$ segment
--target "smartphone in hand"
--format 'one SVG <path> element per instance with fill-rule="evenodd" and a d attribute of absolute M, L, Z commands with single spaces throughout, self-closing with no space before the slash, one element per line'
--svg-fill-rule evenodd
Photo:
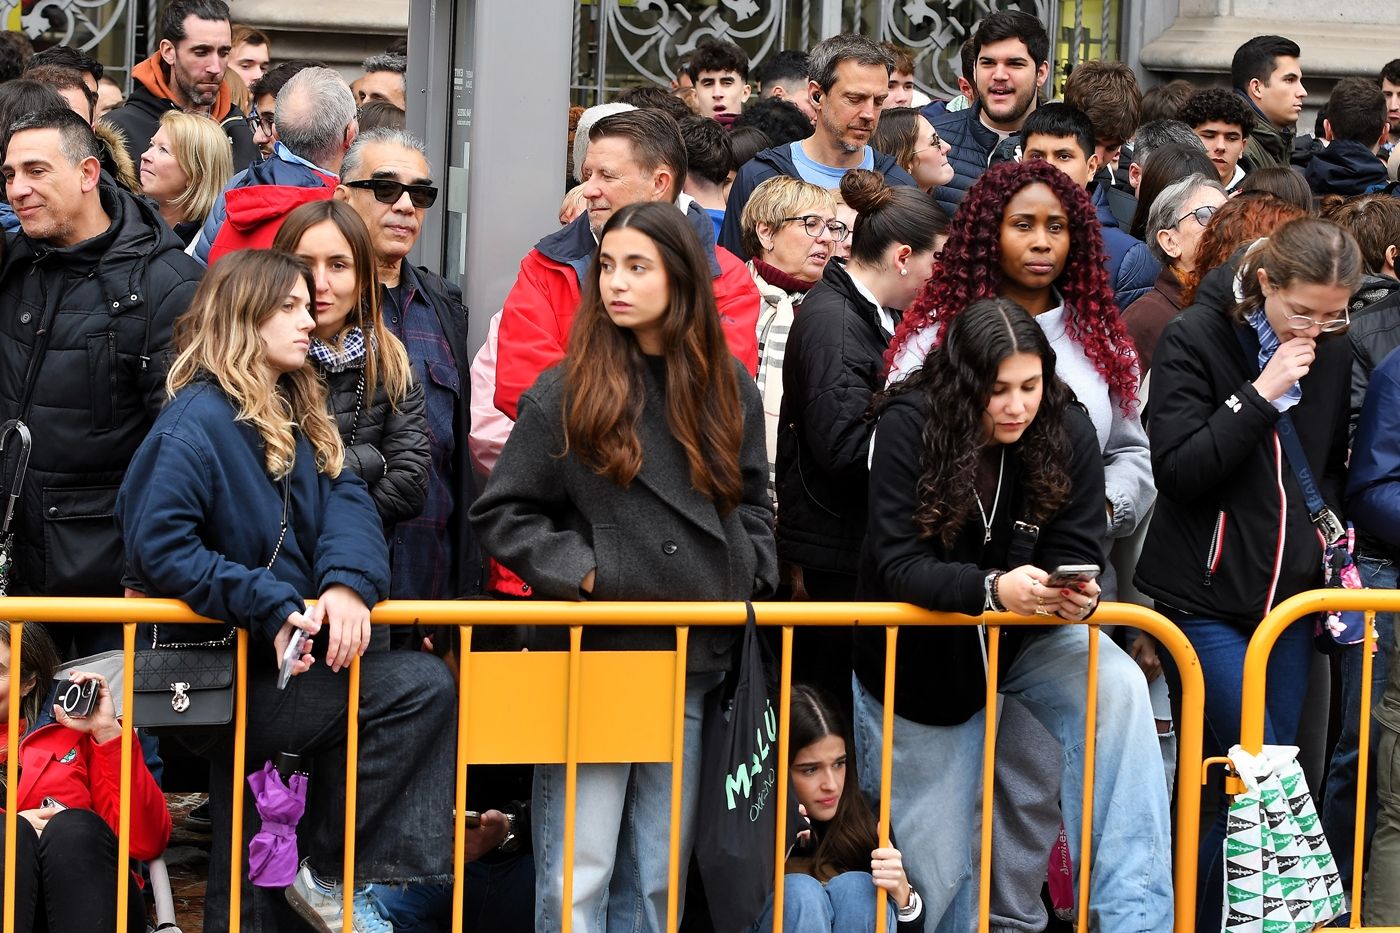
<path fill-rule="evenodd" d="M 277 686 L 279 690 L 285 689 L 291 678 L 293 669 L 304 653 L 305 645 L 310 636 L 305 630 L 298 628 L 294 632 L 283 655 Z"/>

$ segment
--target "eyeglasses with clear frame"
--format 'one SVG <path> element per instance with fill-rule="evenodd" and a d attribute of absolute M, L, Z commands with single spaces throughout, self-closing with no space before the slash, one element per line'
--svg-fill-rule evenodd
<path fill-rule="evenodd" d="M 824 231 L 829 232 L 832 239 L 837 242 L 843 242 L 849 235 L 850 229 L 845 223 L 835 220 L 830 220 L 814 214 L 783 218 L 780 223 L 800 222 L 809 237 L 818 238 Z"/>
<path fill-rule="evenodd" d="M 1349 308 L 1343 308 L 1339 314 L 1324 321 L 1305 314 L 1292 313 L 1292 305 L 1284 299 L 1278 297 L 1280 289 L 1274 285 L 1270 290 L 1271 294 L 1279 300 L 1285 311 L 1284 319 L 1290 328 L 1295 331 L 1304 331 L 1313 327 L 1319 328 L 1321 333 L 1327 334 L 1340 332 L 1349 326 Z"/>

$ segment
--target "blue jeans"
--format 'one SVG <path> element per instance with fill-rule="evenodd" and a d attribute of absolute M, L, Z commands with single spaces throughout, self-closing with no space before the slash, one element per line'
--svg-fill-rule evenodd
<path fill-rule="evenodd" d="M 672 767 L 669 763 L 578 765 L 572 906 L 574 933 L 660 933 L 666 928 Z M 562 929 L 565 802 L 565 767 L 561 764 L 536 766 L 532 799 L 532 837 L 536 860 L 536 930 L 544 931 Z M 689 674 L 686 685 L 678 896 L 684 904 L 685 884 L 692 848 L 698 791 L 704 695 L 723 681 L 722 673 Z"/>
<path fill-rule="evenodd" d="M 1099 634 L 1099 678 L 1090 909 L 1090 928 L 1126 933 L 1168 933 L 1173 927 L 1169 806 L 1146 682 L 1136 664 L 1105 635 Z M 895 717 L 891 811 L 893 835 L 899 840 L 910 881 L 923 898 L 927 912 L 926 931 L 961 933 L 977 928 L 976 802 L 980 793 L 985 710 L 958 726 L 930 726 Z M 1088 632 L 1081 626 L 1061 626 L 1028 641 L 1001 683 L 1001 692 L 1018 698 L 1062 745 L 1061 800 L 1071 852 L 1080 852 Z M 854 685 L 855 739 L 862 788 L 872 799 L 879 796 L 883 706 L 856 681 Z"/>
<path fill-rule="evenodd" d="M 1187 636 L 1199 657 L 1205 685 L 1203 752 L 1206 757 L 1225 755 L 1239 741 L 1245 652 L 1255 629 L 1227 621 L 1182 615 L 1167 609 L 1165 613 L 1172 617 Z M 1289 626 L 1279 637 L 1270 656 L 1267 672 L 1265 744 L 1294 745 L 1308 683 L 1308 675 L 1313 653 L 1314 617 L 1308 616 Z M 1222 854 L 1228 817 L 1219 773 L 1203 792 L 1203 798 L 1217 798 L 1216 819 L 1201 831 L 1198 884 L 1197 930 L 1219 930 L 1222 901 Z M 1169 652 L 1162 659 L 1173 681 L 1173 691 L 1179 690 L 1179 679 Z M 1203 799 L 1203 812 L 1211 811 Z"/>
<path fill-rule="evenodd" d="M 806 874 L 791 873 L 784 876 L 784 898 L 783 933 L 873 933 L 876 927 L 876 889 L 871 873 L 863 871 L 847 871 L 823 883 Z M 757 922 L 749 929 L 749 933 L 770 933 L 773 927 L 773 903 L 771 896 Z M 887 901 L 888 916 L 887 931 L 895 933 L 897 917 L 893 899 Z"/>
<path fill-rule="evenodd" d="M 1341 650 L 1341 729 L 1331 755 L 1323 797 L 1322 823 L 1344 884 L 1349 890 L 1352 878 L 1359 747 L 1360 712 L 1364 645 L 1353 645 Z M 1394 619 L 1392 613 L 1378 613 L 1375 617 L 1379 648 L 1373 657 L 1371 702 L 1373 707 L 1379 703 L 1386 687 L 1389 654 L 1394 643 Z M 1397 568 L 1388 560 L 1364 557 L 1356 559 L 1362 582 L 1367 588 L 1394 589 L 1397 585 Z M 1368 776 L 1365 838 L 1370 839 L 1374 830 L 1376 807 L 1375 763 L 1380 730 L 1373 723 L 1370 739 L 1371 772 Z"/>

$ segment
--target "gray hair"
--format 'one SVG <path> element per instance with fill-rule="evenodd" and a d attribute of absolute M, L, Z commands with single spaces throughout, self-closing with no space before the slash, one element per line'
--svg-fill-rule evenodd
<path fill-rule="evenodd" d="M 1144 168 L 1151 153 L 1166 145 L 1175 143 L 1193 146 L 1205 152 L 1204 145 L 1191 127 L 1181 121 L 1172 119 L 1163 119 L 1146 123 L 1139 127 L 1134 137 L 1132 152 L 1132 160 L 1140 169 Z"/>
<path fill-rule="evenodd" d="M 407 66 L 407 56 L 390 53 L 381 53 L 367 57 L 362 63 L 362 68 L 365 73 L 382 72 L 392 72 L 402 75 L 406 74 Z"/>
<path fill-rule="evenodd" d="M 844 61 L 853 61 L 862 66 L 883 66 L 888 74 L 892 72 L 894 65 L 893 55 L 874 40 L 856 33 L 845 33 L 825 39 L 810 51 L 808 75 L 825 93 L 835 84 L 837 67 Z"/>
<path fill-rule="evenodd" d="M 1175 262 L 1162 248 L 1158 240 L 1158 232 L 1175 227 L 1185 207 L 1201 189 L 1213 189 L 1227 197 L 1226 189 L 1217 181 L 1196 172 L 1168 185 L 1162 190 L 1150 207 L 1146 225 L 1146 243 L 1151 254 L 1163 267 L 1170 267 Z"/>
<path fill-rule="evenodd" d="M 340 172 L 342 180 L 351 179 L 360 173 L 365 148 L 372 144 L 386 144 L 395 145 L 418 153 L 427 160 L 424 144 L 414 135 L 406 130 L 397 128 L 384 126 L 360 134 L 345 155 Z"/>
<path fill-rule="evenodd" d="M 339 73 L 327 67 L 309 67 L 298 72 L 286 84 L 276 98 L 275 121 L 279 140 L 295 154 L 318 164 L 332 163 L 339 156 L 346 129 L 356 121 L 357 110 L 353 94 Z"/>

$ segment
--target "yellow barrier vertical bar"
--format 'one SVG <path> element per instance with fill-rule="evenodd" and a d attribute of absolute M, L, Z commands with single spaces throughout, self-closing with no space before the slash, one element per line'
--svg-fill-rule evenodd
<path fill-rule="evenodd" d="M 786 849 L 785 842 L 787 831 L 786 821 L 789 789 L 789 759 L 792 656 L 794 630 L 792 626 L 784 626 L 782 630 L 782 641 L 780 665 L 778 772 L 772 933 L 782 933 L 784 902 L 784 888 Z"/>
<path fill-rule="evenodd" d="M 1189 641 L 1180 629 L 1170 624 L 1144 625 L 1145 620 L 1131 620 L 1133 624 L 1146 630 L 1172 655 L 1181 683 L 1181 695 L 1179 700 L 1177 789 L 1175 797 L 1176 819 L 1173 878 L 1174 893 L 1174 933 L 1194 933 L 1201 790 L 1200 764 L 1202 756 L 1204 681 L 1199 661 Z M 1150 618 L 1155 624 L 1161 617 L 1154 615 Z"/>
<path fill-rule="evenodd" d="M 679 900 L 680 842 L 682 819 L 682 786 L 684 771 L 684 746 L 688 626 L 678 626 L 676 630 L 676 653 L 674 673 L 672 774 L 666 931 L 673 933 L 678 928 Z"/>
<path fill-rule="evenodd" d="M 346 805 L 344 837 L 342 881 L 342 923 L 347 918 L 353 918 L 354 876 L 355 848 L 357 825 L 358 757 L 358 731 L 359 697 L 361 673 L 360 657 L 356 656 L 350 661 L 346 722 L 347 734 L 346 757 Z"/>
<path fill-rule="evenodd" d="M 120 761 L 118 843 L 116 882 L 117 886 L 116 917 L 127 917 L 129 892 L 129 880 L 123 867 L 127 865 L 130 857 L 131 777 L 134 731 L 132 727 L 134 659 L 136 628 L 136 622 L 124 622 L 123 627 L 123 677 Z M 113 697 L 114 706 L 117 699 Z"/>
<path fill-rule="evenodd" d="M 897 653 L 898 626 L 889 626 L 886 631 L 885 677 L 883 699 L 879 828 L 879 845 L 887 848 L 890 844 L 891 801 L 892 785 L 895 684 L 895 668 Z M 888 892 L 881 887 L 877 892 L 876 907 L 876 933 L 887 933 Z"/>
<path fill-rule="evenodd" d="M 1000 626 L 986 626 L 987 650 L 986 691 L 984 702 L 985 721 L 982 784 L 982 821 L 980 829 L 979 884 L 979 933 L 988 933 L 990 922 L 991 860 L 994 801 L 995 752 L 997 731 L 997 703 L 999 688 L 999 660 Z"/>
<path fill-rule="evenodd" d="M 575 831 L 575 810 L 577 791 L 577 775 L 579 747 L 581 668 L 581 646 L 582 626 L 570 626 L 569 670 L 565 774 L 566 780 L 562 909 L 562 933 L 571 933 L 573 913 L 572 908 Z"/>
<path fill-rule="evenodd" d="M 464 889 L 465 883 L 466 805 L 469 707 L 468 696 L 471 656 L 472 626 L 459 626 L 458 673 L 458 721 L 456 775 L 454 818 L 454 844 L 453 865 L 454 877 Z M 451 933 L 462 933 L 464 922 L 464 891 L 454 886 Z"/>
<path fill-rule="evenodd" d="M 1089 903 L 1092 845 L 1098 685 L 1099 629 L 1098 625 L 1088 625 L 1089 645 L 1087 667 L 1083 789 L 1081 819 L 1081 847 L 1079 855 L 1078 933 L 1089 933 Z"/>
<path fill-rule="evenodd" d="M 1367 841 L 1365 834 L 1371 715 L 1375 610 L 1365 612 L 1365 631 L 1362 646 L 1363 651 L 1359 716 L 1359 756 L 1357 772 L 1357 795 L 1353 847 L 1353 871 L 1351 915 L 1350 925 L 1353 929 L 1361 927 L 1365 846 Z"/>
<path fill-rule="evenodd" d="M 233 787 L 231 826 L 229 925 L 230 930 L 241 929 L 241 903 L 242 847 L 244 835 L 244 777 L 246 769 L 248 632 L 240 627 L 236 634 L 236 663 L 235 724 L 232 775 Z"/>
<path fill-rule="evenodd" d="M 18 725 L 20 704 L 12 700 L 9 704 L 7 720 L 7 737 L 5 825 L 6 836 L 5 841 L 4 890 L 12 895 L 4 897 L 3 922 L 3 933 L 15 933 L 15 899 L 13 895 L 16 869 L 18 758 Z M 12 698 L 20 697 L 22 693 L 21 663 L 24 622 L 14 621 L 10 628 L 10 654 L 8 696 Z"/>

